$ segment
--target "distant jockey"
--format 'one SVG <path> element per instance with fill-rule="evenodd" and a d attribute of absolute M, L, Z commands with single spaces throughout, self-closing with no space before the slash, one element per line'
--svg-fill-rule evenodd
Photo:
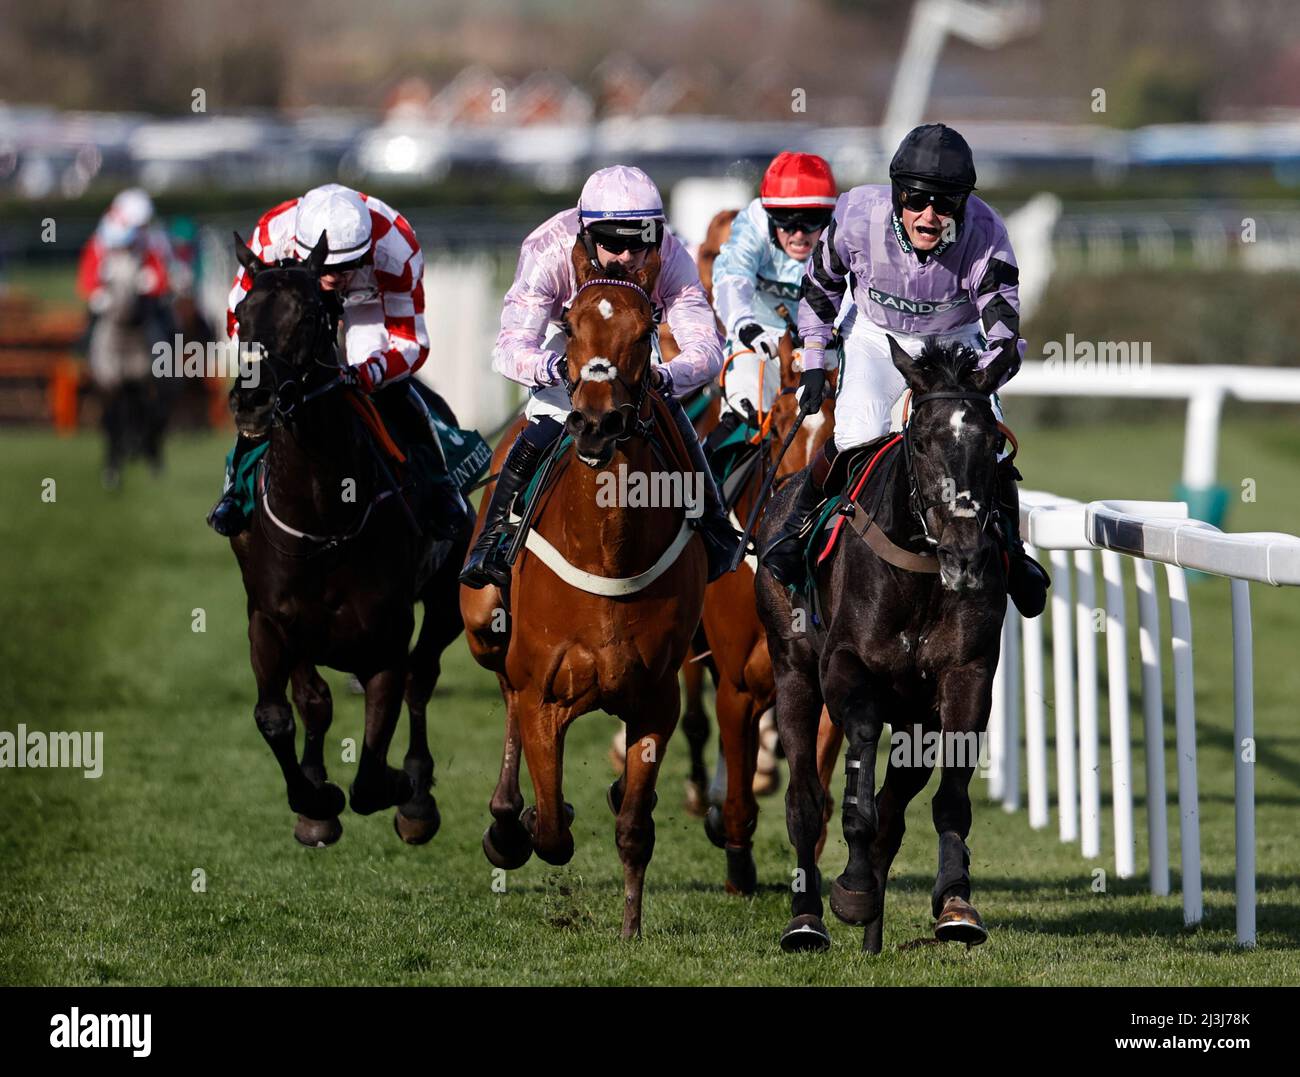
<path fill-rule="evenodd" d="M 837 396 L 835 434 L 807 472 L 793 510 L 762 558 L 780 581 L 795 585 L 803 569 L 797 534 L 806 519 L 825 498 L 839 493 L 828 485 L 836 452 L 858 447 L 890 431 L 891 409 L 906 387 L 890 358 L 887 333 L 915 357 L 928 336 L 973 347 L 983 368 L 1008 349 L 1017 355 L 1008 378 L 1017 370 L 1025 346 L 1019 335 L 1018 268 L 1002 218 L 972 193 L 977 179 L 971 150 L 962 135 L 940 123 L 917 127 L 904 138 L 890 165 L 891 185 L 861 185 L 838 197 L 832 220 L 805 272 L 798 324 L 804 343 L 801 401 L 806 409 L 820 402 L 824 391 L 823 351 L 851 281 L 857 310 L 851 325 L 845 321 L 845 355 Z M 1008 592 L 1024 616 L 1038 616 L 1046 602 L 1047 575 L 1025 552 L 1019 534 L 1017 472 L 1004 453 L 999 466 L 1001 522 L 1009 556 Z M 1001 411 L 995 394 L 991 402 L 1000 421 Z"/>
<path fill-rule="evenodd" d="M 322 292 L 333 293 L 341 305 L 347 380 L 366 395 L 394 386 L 420 417 L 419 429 L 427 429 L 437 457 L 442 455 L 428 404 L 409 376 L 424 363 L 430 348 L 424 320 L 423 255 L 413 229 L 402 215 L 379 199 L 337 184 L 327 184 L 274 207 L 259 219 L 248 246 L 264 263 L 305 259 L 324 234 L 329 249 L 319 282 Z M 208 522 L 221 535 L 232 536 L 249 526 L 232 485 L 240 459 L 255 442 L 240 435 L 227 472 L 225 492 L 209 515 Z M 439 526 L 453 533 L 470 511 L 458 492 L 445 484 L 437 485 Z M 249 272 L 241 268 L 234 280 L 227 311 L 227 332 L 234 346 L 239 345 L 236 308 L 253 285 Z"/>
<path fill-rule="evenodd" d="M 660 251 L 661 269 L 650 299 L 667 321 L 681 353 L 669 362 L 651 368 L 652 387 L 663 396 L 693 457 L 694 468 L 703 475 L 706 507 L 697 525 L 705 540 L 711 580 L 725 570 L 739 539 L 727 519 L 694 430 L 676 397 L 714 379 L 722 367 L 722 352 L 713 313 L 704 294 L 695 264 L 683 247 L 666 229 L 661 194 L 646 174 L 635 167 L 613 166 L 594 173 L 583 187 L 577 207 L 556 214 L 524 239 L 513 285 L 506 294 L 493 360 L 494 370 L 531 389 L 525 415 L 530 421 L 512 446 L 500 474 L 479 536 L 460 578 L 469 587 L 508 586 L 511 573 L 501 541 L 512 504 L 561 430 L 572 405 L 560 375 L 567 345 L 559 322 L 578 291 L 572 253 L 579 240 L 593 264 L 633 271 L 643 266 L 652 248 Z"/>
<path fill-rule="evenodd" d="M 706 442 L 711 448 L 726 440 L 744 421 L 756 427 L 759 415 L 770 411 L 781 385 L 778 343 L 790 324 L 776 309 L 784 305 L 790 319 L 796 318 L 805 264 L 830 220 L 838 193 L 830 165 L 814 154 L 782 152 L 768 166 L 758 196 L 733 221 L 731 232 L 712 268 L 716 311 L 728 335 L 721 422 Z"/>

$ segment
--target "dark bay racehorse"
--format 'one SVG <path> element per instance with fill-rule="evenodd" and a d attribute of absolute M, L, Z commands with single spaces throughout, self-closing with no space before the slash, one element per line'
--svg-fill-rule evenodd
<path fill-rule="evenodd" d="M 847 738 L 843 833 L 849 848 L 848 865 L 831 887 L 831 910 L 846 923 L 864 926 L 864 950 L 881 950 L 885 891 L 890 866 L 903 840 L 905 807 L 929 781 L 935 752 L 911 749 L 937 746 L 943 773 L 931 807 L 939 842 L 939 866 L 932 899 L 936 938 L 979 944 L 988 936 L 970 899 L 969 851 L 965 843 L 971 826 L 969 785 L 977 753 L 970 746 L 986 729 L 1006 601 L 1004 569 L 991 518 L 996 510 L 996 457 L 1003 440 L 988 398 L 1014 357 L 1008 352 L 980 371 L 973 350 L 929 343 L 915 362 L 891 337 L 891 358 L 912 392 L 910 420 L 892 466 L 876 467 L 857 501 L 884 537 L 888 562 L 848 527 L 818 571 L 816 607 L 780 585 L 764 567 L 757 576 L 758 601 L 776 676 L 778 724 L 790 767 L 786 824 L 798 858 L 790 921 L 780 941 L 786 951 L 829 947 L 815 857 L 825 798 L 814 750 L 823 700 Z M 759 549 L 765 549 L 776 523 L 789 512 L 794 495 L 788 489 L 777 495 L 768 511 Z M 876 793 L 876 750 L 885 723 L 896 738 L 885 781 Z"/>
<path fill-rule="evenodd" d="M 232 393 L 232 405 L 241 434 L 270 439 L 251 528 L 232 540 L 247 594 L 252 667 L 259 688 L 254 717 L 283 772 L 290 806 L 299 815 L 294 836 L 308 846 L 330 845 L 341 835 L 342 790 L 328 781 L 322 747 L 332 718 L 332 696 L 316 665 L 354 673 L 366 689 L 364 742 L 350 796 L 350 808 L 364 815 L 396 805 L 395 828 L 406 843 L 421 844 L 436 834 L 440 817 L 432 794 L 433 760 L 427 743 L 426 707 L 440 673 L 440 653 L 461 633 L 457 576 L 470 539 L 468 524 L 456 538 L 435 541 L 387 481 L 393 465 L 383 463 L 340 377 L 334 316 L 317 282 L 325 254 L 324 238 L 306 262 L 267 266 L 236 237 L 239 261 L 253 277 L 252 288 L 236 309 L 241 342 L 257 342 L 263 351 L 255 386 L 241 380 Z M 387 755 L 405 695 L 412 728 L 403 771 L 387 766 Z M 289 683 L 306 732 L 301 762 L 295 756 L 295 723 L 285 690 Z M 416 599 L 426 611 L 416 642 L 408 657 Z"/>
<path fill-rule="evenodd" d="M 628 474 L 679 476 L 690 467 L 673 420 L 649 388 L 653 318 L 651 295 L 660 266 L 657 250 L 628 280 L 594 266 L 579 243 L 573 252 L 578 292 L 566 317 L 570 335 L 565 364 L 573 409 L 564 426 L 573 440 L 553 482 L 539 496 L 534 536 L 547 544 L 547 563 L 532 542 L 520 554 L 506 595 L 494 586 L 461 591 L 470 650 L 478 663 L 497 673 L 506 706 L 506 736 L 499 781 L 490 805 L 493 821 L 484 837 L 484 851 L 494 866 L 517 869 L 535 852 L 549 864 L 566 864 L 573 855 L 572 813 L 563 796 L 564 741 L 570 723 L 582 714 L 602 709 L 627 723 L 625 770 L 607 792 L 624 876 L 623 937 L 640 935 L 644 878 L 655 845 L 655 786 L 663 755 L 680 715 L 678 672 L 699 621 L 708 566 L 701 539 L 687 527 L 682 507 L 612 503 L 601 495 L 614 471 L 625 466 Z M 521 748 L 527 763 L 537 803 L 525 811 L 519 781 Z M 512 438 L 507 437 L 498 453 L 498 464 Z"/>

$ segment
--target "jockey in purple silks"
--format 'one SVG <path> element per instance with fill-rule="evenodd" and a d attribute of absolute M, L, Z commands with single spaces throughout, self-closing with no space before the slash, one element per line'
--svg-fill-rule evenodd
<path fill-rule="evenodd" d="M 524 239 L 513 285 L 506 294 L 493 360 L 494 370 L 531 389 L 525 413 L 529 422 L 512 446 L 501 469 L 482 529 L 460 578 L 469 587 L 508 586 L 511 572 L 502 541 L 512 504 L 534 474 L 541 459 L 559 436 L 572 405 L 561 376 L 567 347 L 560 319 L 578 291 L 572 252 L 579 239 L 592 263 L 602 268 L 620 267 L 627 274 L 641 268 L 652 249 L 660 251 L 661 269 L 649 299 L 669 324 L 681 353 L 669 362 L 651 367 L 651 386 L 662 395 L 703 479 L 705 505 L 698 526 L 708 554 L 710 581 L 727 568 L 740 539 L 728 520 L 696 434 L 677 397 L 716 378 L 723 364 L 721 341 L 693 259 L 665 226 L 662 199 L 654 183 L 638 168 L 615 165 L 595 172 L 583 187 L 577 207 L 555 215 Z"/>
<path fill-rule="evenodd" d="M 905 137 L 890 164 L 890 185 L 857 186 L 839 197 L 831 220 L 807 266 L 797 324 L 805 346 L 800 396 L 805 408 L 816 410 L 824 393 L 823 353 L 850 282 L 857 311 L 841 325 L 845 356 L 836 403 L 835 435 L 811 466 L 783 527 L 763 555 L 763 561 L 782 583 L 796 584 L 804 571 L 797 535 L 808 517 L 826 499 L 840 492 L 827 486 L 836 454 L 889 433 L 892 408 L 906 387 L 890 358 L 888 335 L 915 357 L 928 337 L 973 347 L 983 368 L 1009 348 L 1018 355 L 1007 378 L 1016 372 L 1025 347 L 1019 336 L 1018 268 L 1003 221 L 993 209 L 973 194 L 976 176 L 971 149 L 959 133 L 939 123 L 917 127 Z M 999 458 L 999 510 L 1009 560 L 1008 593 L 1024 616 L 1038 616 L 1046 605 L 1047 574 L 1026 552 L 1019 536 L 1017 470 L 1004 452 Z M 1000 421 L 1001 413 L 996 394 L 990 400 Z"/>

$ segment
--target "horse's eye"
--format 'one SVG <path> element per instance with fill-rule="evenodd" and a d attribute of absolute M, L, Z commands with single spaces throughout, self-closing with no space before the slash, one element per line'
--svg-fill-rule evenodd
<path fill-rule="evenodd" d="M 914 438 L 912 440 L 912 444 L 914 451 L 921 454 L 925 454 L 926 450 L 926 442 L 920 439 Z"/>

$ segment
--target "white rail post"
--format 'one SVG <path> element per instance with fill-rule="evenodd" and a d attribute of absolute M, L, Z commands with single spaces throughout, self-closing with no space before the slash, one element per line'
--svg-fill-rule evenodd
<path fill-rule="evenodd" d="M 1107 651 L 1108 709 L 1111 764 L 1111 781 L 1116 873 L 1120 879 L 1131 878 L 1135 873 L 1130 733 L 1127 663 L 1128 657 L 1125 599 L 1120 555 L 1110 550 L 1103 550 L 1101 556 L 1107 608 Z"/>
<path fill-rule="evenodd" d="M 1011 608 L 1004 618 L 1002 659 L 1001 664 L 1007 669 L 1004 684 L 1004 718 L 1002 732 L 1003 749 L 1002 804 L 1005 811 L 1014 813 L 1019 807 L 1020 797 L 1019 708 L 1020 666 L 1019 627 L 1023 619 Z"/>
<path fill-rule="evenodd" d="M 1176 749 L 1178 766 L 1181 862 L 1184 917 L 1185 925 L 1199 924 L 1203 914 L 1199 830 L 1197 759 L 1192 644 L 1192 627 L 1185 572 L 1181 567 L 1166 565 L 1170 605 L 1175 694 Z"/>
<path fill-rule="evenodd" d="M 1050 555 L 1053 583 L 1051 600 L 1053 647 L 1053 687 L 1056 715 L 1055 727 L 1056 737 L 1059 831 L 1060 840 L 1068 843 L 1077 840 L 1079 832 L 1079 804 L 1075 744 L 1074 689 L 1070 562 L 1067 552 L 1053 550 Z"/>
<path fill-rule="evenodd" d="M 1043 655 L 1042 622 L 1041 618 L 1021 619 L 1023 629 L 1024 707 L 1029 821 L 1032 829 L 1040 829 L 1049 825 L 1047 749 Z M 1038 552 L 1026 543 L 1026 553 L 1038 560 Z"/>
<path fill-rule="evenodd" d="M 1255 789 L 1254 750 L 1249 761 L 1244 758 L 1246 741 L 1254 748 L 1253 682 L 1253 639 L 1248 581 L 1233 579 L 1231 583 L 1233 637 L 1235 834 L 1236 844 L 1236 916 L 1238 945 L 1254 948 L 1256 941 Z"/>
<path fill-rule="evenodd" d="M 1078 719 L 1081 820 L 1081 852 L 1084 858 L 1091 859 L 1099 856 L 1101 843 L 1099 733 L 1097 689 L 1098 666 L 1094 612 L 1096 608 L 1096 592 L 1093 555 L 1090 550 L 1076 550 L 1074 554 L 1076 577 L 1076 621 L 1078 665 Z"/>
<path fill-rule="evenodd" d="M 1134 558 L 1139 614 L 1139 640 L 1142 668 L 1147 817 L 1150 888 L 1153 895 L 1166 896 L 1170 893 L 1170 882 L 1163 710 L 1163 685 L 1161 665 L 1160 623 L 1155 564 L 1142 558 Z"/>
<path fill-rule="evenodd" d="M 998 801 L 1002 799 L 1004 789 L 1002 735 L 1007 708 L 1008 682 L 1004 649 L 994 673 L 989 721 L 986 728 L 985 741 L 987 748 L 987 769 L 985 775 L 988 781 L 987 792 L 991 800 Z"/>

